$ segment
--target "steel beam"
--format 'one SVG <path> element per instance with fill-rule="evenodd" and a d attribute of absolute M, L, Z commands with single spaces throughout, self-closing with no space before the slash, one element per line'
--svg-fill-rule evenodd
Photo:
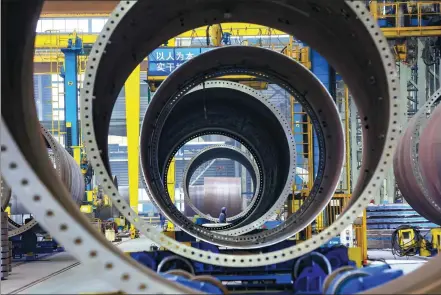
<path fill-rule="evenodd" d="M 129 199 L 130 207 L 136 212 L 138 212 L 138 202 L 139 170 L 139 148 L 138 141 L 139 143 L 140 117 L 140 66 L 138 65 L 130 75 L 125 84 L 126 117 L 126 121 L 128 149 L 128 161 Z"/>

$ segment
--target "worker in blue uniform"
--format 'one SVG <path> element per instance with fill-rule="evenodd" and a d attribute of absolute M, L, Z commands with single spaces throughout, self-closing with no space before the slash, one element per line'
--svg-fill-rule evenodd
<path fill-rule="evenodd" d="M 219 216 L 219 223 L 226 223 L 226 217 L 227 219 L 226 212 L 226 207 L 222 207 L 221 212 Z"/>

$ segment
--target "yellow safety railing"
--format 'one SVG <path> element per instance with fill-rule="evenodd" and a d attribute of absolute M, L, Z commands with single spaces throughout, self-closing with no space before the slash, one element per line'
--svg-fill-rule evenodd
<path fill-rule="evenodd" d="M 435 36 L 440 34 L 441 30 L 441 26 L 427 25 L 426 21 L 431 17 L 440 16 L 441 6 L 440 1 L 409 1 L 393 2 L 371 1 L 369 8 L 375 20 L 385 20 L 388 22 L 387 26 L 382 28 L 383 31 L 386 36 L 391 38 L 417 36 Z"/>

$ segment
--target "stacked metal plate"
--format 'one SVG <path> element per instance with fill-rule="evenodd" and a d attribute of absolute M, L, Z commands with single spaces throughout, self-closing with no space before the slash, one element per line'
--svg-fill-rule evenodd
<path fill-rule="evenodd" d="M 385 205 L 374 205 L 368 206 L 366 210 L 367 222 L 367 231 L 368 249 L 387 249 L 391 248 L 391 237 L 394 230 L 401 225 L 412 225 L 420 228 L 422 234 L 424 235 L 432 228 L 437 227 L 437 225 L 427 220 L 418 213 L 408 204 L 389 204 Z"/>
<path fill-rule="evenodd" d="M 11 262 L 10 256 L 8 234 L 8 214 L 5 212 L 1 212 L 1 238 L 0 242 L 1 262 L 1 279 L 3 280 L 7 278 L 8 276 L 9 271 L 10 267 L 10 260 Z"/>

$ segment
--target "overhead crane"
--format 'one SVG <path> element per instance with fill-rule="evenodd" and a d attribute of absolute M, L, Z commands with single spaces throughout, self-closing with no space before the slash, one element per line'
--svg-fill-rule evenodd
<path fill-rule="evenodd" d="M 429 1 L 419 2 L 411 1 L 395 2 L 371 1 L 369 8 L 373 16 L 379 24 L 386 38 L 400 40 L 411 37 L 432 37 L 441 35 L 441 23 L 429 20 L 440 16 L 440 3 L 436 1 Z M 260 36 L 276 37 L 281 36 L 287 36 L 285 32 L 254 24 L 234 23 L 225 23 L 221 25 L 212 25 L 209 31 L 206 26 L 188 31 L 167 42 L 166 45 L 172 47 L 177 44 L 176 40 L 183 39 L 206 38 L 208 33 L 212 39 L 211 45 L 217 46 L 221 44 L 222 34 L 228 35 L 240 38 L 248 38 Z M 47 1 L 42 13 L 42 18 L 55 17 L 107 17 L 118 1 L 106 1 L 104 5 L 102 1 L 90 1 L 78 3 L 74 1 Z M 68 39 L 73 38 L 71 34 L 53 32 L 36 34 L 35 45 L 38 52 L 33 61 L 37 63 L 36 72 L 40 72 L 45 70 L 43 63 L 53 62 L 53 56 L 46 49 L 67 47 Z M 394 45 L 394 50 L 399 60 L 404 60 L 406 56 L 406 45 L 399 42 Z M 84 44 L 94 44 L 99 34 L 81 33 L 80 36 Z M 141 63 L 141 71 L 145 70 Z"/>

